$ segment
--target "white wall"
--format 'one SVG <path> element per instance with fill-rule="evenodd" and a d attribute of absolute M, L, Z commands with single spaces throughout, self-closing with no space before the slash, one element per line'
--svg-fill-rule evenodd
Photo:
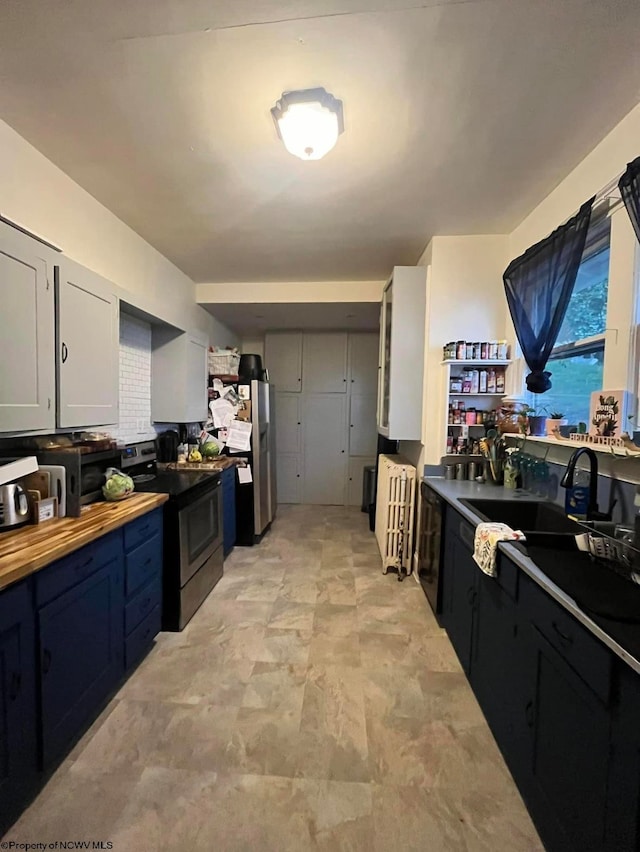
<path fill-rule="evenodd" d="M 240 348 L 241 354 L 256 354 L 260 355 L 263 361 L 263 367 L 268 368 L 268 365 L 264 363 L 265 340 L 264 335 L 259 336 L 255 335 L 251 337 L 243 337 Z"/>
<path fill-rule="evenodd" d="M 506 235 L 479 235 L 434 237 L 417 263 L 431 268 L 428 279 L 423 412 L 423 449 L 416 443 L 403 442 L 401 449 L 421 470 L 422 464 L 438 464 L 444 452 L 446 440 L 446 390 L 442 362 L 442 346 L 449 341 L 461 339 L 470 340 L 499 339 L 504 336 L 506 301 L 504 295 L 502 276 L 508 257 L 508 239 Z"/>
<path fill-rule="evenodd" d="M 542 239 L 576 212 L 583 202 L 604 188 L 624 170 L 627 163 L 640 155 L 640 105 L 635 107 L 523 221 L 509 236 L 509 260 L 518 256 L 531 245 Z M 611 256 L 603 386 L 615 389 L 635 386 L 634 372 L 636 368 L 635 335 L 637 288 L 637 259 L 639 252 L 637 241 L 624 206 L 620 205 L 611 216 Z M 511 341 L 515 339 L 510 317 L 506 312 L 506 334 Z"/>
<path fill-rule="evenodd" d="M 239 343 L 238 337 L 195 303 L 195 285 L 187 276 L 8 126 L 0 120 L 0 213 L 61 248 L 69 257 L 100 274 L 128 292 L 127 298 L 142 309 L 183 329 L 200 329 L 219 345 L 235 345 Z"/>

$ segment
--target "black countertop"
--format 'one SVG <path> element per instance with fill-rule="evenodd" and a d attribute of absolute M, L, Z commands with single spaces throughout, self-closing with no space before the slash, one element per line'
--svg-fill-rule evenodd
<path fill-rule="evenodd" d="M 574 540 L 570 535 L 563 548 L 537 547 L 533 544 L 500 543 L 500 548 L 510 559 L 634 670 L 640 674 L 640 586 L 619 575 L 608 566 L 573 548 Z M 518 500 L 543 499 L 527 493 L 479 483 L 450 481 L 435 477 L 428 477 L 422 480 L 474 526 L 485 520 L 460 500 L 472 498 Z"/>

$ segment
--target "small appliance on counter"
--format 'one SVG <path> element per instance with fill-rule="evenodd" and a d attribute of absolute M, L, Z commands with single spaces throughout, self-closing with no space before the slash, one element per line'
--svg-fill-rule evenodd
<path fill-rule="evenodd" d="M 0 458 L 0 532 L 18 528 L 30 522 L 30 507 L 27 493 L 21 484 L 14 481 L 38 471 L 38 464 L 35 456 L 14 458 Z"/>
<path fill-rule="evenodd" d="M 156 440 L 157 461 L 161 463 L 176 462 L 178 455 L 178 447 L 180 443 L 179 434 L 174 430 L 168 430 L 158 435 Z"/>
<path fill-rule="evenodd" d="M 0 486 L 0 531 L 13 530 L 30 522 L 30 508 L 26 490 L 18 483 L 8 483 Z"/>

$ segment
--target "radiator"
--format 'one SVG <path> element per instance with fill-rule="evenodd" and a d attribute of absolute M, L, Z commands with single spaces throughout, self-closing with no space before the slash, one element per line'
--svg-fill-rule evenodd
<path fill-rule="evenodd" d="M 375 527 L 376 537 L 382 559 L 382 568 L 385 575 L 390 567 L 396 568 L 400 576 L 411 572 L 416 481 L 416 469 L 401 456 L 380 455 L 378 461 L 378 470 Z"/>

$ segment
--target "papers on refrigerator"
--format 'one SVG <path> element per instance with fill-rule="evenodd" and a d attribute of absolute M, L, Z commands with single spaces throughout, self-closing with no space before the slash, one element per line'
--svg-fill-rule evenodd
<path fill-rule="evenodd" d="M 250 441 L 253 423 L 235 420 L 229 424 L 227 439 L 227 445 L 230 449 L 247 452 L 251 450 L 251 446 Z"/>
<path fill-rule="evenodd" d="M 239 484 L 247 484 L 253 481 L 252 477 L 251 466 L 247 465 L 246 467 L 238 467 L 238 476 Z"/>
<path fill-rule="evenodd" d="M 236 408 L 226 399 L 220 398 L 210 402 L 209 407 L 213 421 L 214 427 L 216 429 L 228 427 L 234 419 L 236 414 Z"/>

